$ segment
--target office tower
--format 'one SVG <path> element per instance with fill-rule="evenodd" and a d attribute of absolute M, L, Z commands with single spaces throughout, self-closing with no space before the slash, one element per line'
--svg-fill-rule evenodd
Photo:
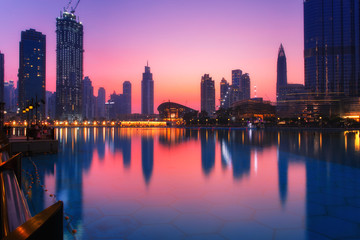
<path fill-rule="evenodd" d="M 46 117 L 50 119 L 55 119 L 55 118 L 56 110 L 55 112 L 56 106 L 56 92 L 46 91 Z"/>
<path fill-rule="evenodd" d="M 332 0 L 304 0 L 304 52 L 305 74 L 305 88 L 318 95 L 355 96 L 359 96 L 360 90 L 359 78 L 360 70 L 360 14 L 359 1 L 347 0 L 338 1 Z"/>
<path fill-rule="evenodd" d="M 205 74 L 201 79 L 201 109 L 202 113 L 203 111 L 207 112 L 210 116 L 214 114 L 215 110 L 215 87 L 214 82 L 210 76 L 208 75 L 210 74 Z"/>
<path fill-rule="evenodd" d="M 4 62 L 4 54 L 0 52 L 0 102 L 4 102 L 4 77 L 5 73 Z"/>
<path fill-rule="evenodd" d="M 98 95 L 96 99 L 96 118 L 100 119 L 105 118 L 105 109 L 106 93 L 104 88 L 102 87 L 101 86 L 98 90 Z"/>
<path fill-rule="evenodd" d="M 4 85 L 4 96 L 5 110 L 8 112 L 15 113 L 16 111 L 17 100 L 15 94 L 15 92 L 14 81 L 10 80 L 9 82 L 5 82 Z"/>
<path fill-rule="evenodd" d="M 228 82 L 223 78 L 220 83 L 220 108 L 222 108 L 226 109 L 230 107 L 229 102 L 229 98 L 228 96 L 229 92 L 229 88 L 230 86 Z"/>
<path fill-rule="evenodd" d="M 124 104 L 124 114 L 131 114 L 131 83 L 129 81 L 125 81 L 123 84 L 123 88 Z"/>
<path fill-rule="evenodd" d="M 242 71 L 239 69 L 235 70 L 232 70 L 232 85 L 236 86 L 240 86 L 241 82 L 240 84 L 241 81 Z"/>
<path fill-rule="evenodd" d="M 240 92 L 242 92 L 242 99 L 245 100 L 249 100 L 251 97 L 251 91 L 250 82 L 250 78 L 248 73 L 246 73 L 241 76 L 240 87 Z"/>
<path fill-rule="evenodd" d="M 280 91 L 279 91 L 281 87 L 286 87 L 287 85 L 287 65 L 285 52 L 282 44 L 281 44 L 279 49 L 277 63 L 277 101 L 282 100 L 283 100 L 284 96 L 280 95 Z"/>
<path fill-rule="evenodd" d="M 63 120 L 70 120 L 81 119 L 82 111 L 81 102 L 82 104 L 81 97 L 82 96 L 81 85 L 83 77 L 83 27 L 82 23 L 76 20 L 76 16 L 72 13 L 64 12 L 61 17 L 56 19 L 56 26 L 57 42 L 56 51 L 57 67 L 56 90 L 56 118 Z"/>
<path fill-rule="evenodd" d="M 141 84 L 141 113 L 149 115 L 154 114 L 154 83 L 153 79 L 152 74 L 150 71 L 150 68 L 147 63 L 147 66 L 145 67 L 145 71 L 143 74 L 143 78 Z"/>
<path fill-rule="evenodd" d="M 45 116 L 46 85 L 45 81 L 46 71 L 46 36 L 41 33 L 31 28 L 30 30 L 22 31 L 21 36 L 19 56 L 18 89 L 18 105 L 21 111 L 30 105 L 33 105 L 35 111 L 31 116 L 36 116 L 36 120 L 42 120 Z M 36 108 L 36 103 L 40 104 Z"/>
<path fill-rule="evenodd" d="M 82 102 L 82 115 L 83 119 L 89 120 L 94 118 L 94 99 L 93 88 L 92 83 L 89 77 L 86 76 L 82 82 L 82 98 L 81 96 Z"/>

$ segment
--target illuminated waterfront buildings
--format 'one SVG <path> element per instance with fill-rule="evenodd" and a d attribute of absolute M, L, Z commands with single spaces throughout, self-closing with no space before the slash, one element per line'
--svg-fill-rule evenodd
<path fill-rule="evenodd" d="M 42 102 L 45 103 L 46 97 L 46 85 L 45 81 L 46 73 L 46 36 L 41 33 L 33 29 L 29 29 L 21 32 L 21 40 L 19 46 L 19 61 L 18 84 L 18 107 L 22 110 L 31 105 L 35 107 L 36 103 Z M 40 104 L 36 107 L 37 113 L 37 119 L 40 120 L 45 117 L 45 104 Z"/>
<path fill-rule="evenodd" d="M 70 120 L 81 119 L 82 115 L 81 98 L 82 93 L 81 88 L 81 84 L 83 77 L 83 27 L 82 23 L 76 20 L 76 16 L 72 13 L 64 12 L 61 17 L 56 19 L 56 28 L 57 42 L 56 51 L 57 67 L 56 90 L 56 117 L 60 120 Z"/>

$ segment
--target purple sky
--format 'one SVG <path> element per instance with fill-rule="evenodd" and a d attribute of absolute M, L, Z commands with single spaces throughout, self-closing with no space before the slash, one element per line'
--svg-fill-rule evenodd
<path fill-rule="evenodd" d="M 154 75 L 155 87 L 155 106 L 169 100 L 185 104 L 196 109 L 200 109 L 200 79 L 203 74 L 209 73 L 216 82 L 216 93 L 219 97 L 219 84 L 222 77 L 231 82 L 231 70 L 239 68 L 251 75 L 252 97 L 255 84 L 257 88 L 257 95 L 269 100 L 275 101 L 276 67 L 277 54 L 280 43 L 284 45 L 288 63 L 288 80 L 292 83 L 303 83 L 303 0 L 254 0 L 250 1 L 238 0 L 115 0 L 96 1 L 82 0 L 76 12 L 84 26 L 85 53 L 84 58 L 84 76 L 89 76 L 93 82 L 96 96 L 98 87 L 105 86 L 108 95 L 114 91 L 118 93 L 122 92 L 122 83 L 127 80 L 131 81 L 133 88 L 133 112 L 140 112 L 140 82 L 147 59 Z M 56 19 L 67 2 L 60 0 L 1 0 L 0 29 L 0 51 L 5 54 L 5 80 L 17 80 L 19 39 L 21 31 L 31 28 L 38 30 L 47 36 L 47 90 L 55 91 L 56 71 L 55 46 L 56 45 L 55 30 Z"/>

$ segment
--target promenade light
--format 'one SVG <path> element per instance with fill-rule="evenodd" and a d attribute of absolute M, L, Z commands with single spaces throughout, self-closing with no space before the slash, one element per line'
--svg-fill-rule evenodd
<path fill-rule="evenodd" d="M 33 108 L 32 104 L 31 106 L 30 104 L 29 109 L 32 110 Z"/>
<path fill-rule="evenodd" d="M 29 108 L 24 109 L 27 111 L 25 112 L 29 112 Z"/>

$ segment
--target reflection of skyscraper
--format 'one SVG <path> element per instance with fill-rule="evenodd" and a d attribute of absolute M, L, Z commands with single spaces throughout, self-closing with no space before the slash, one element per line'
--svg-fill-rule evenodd
<path fill-rule="evenodd" d="M 280 199 L 283 207 L 285 204 L 287 199 L 288 185 L 288 160 L 285 154 L 278 150 L 278 171 L 279 191 Z"/>
<path fill-rule="evenodd" d="M 287 65 L 285 52 L 282 44 L 281 44 L 279 49 L 277 63 L 277 101 L 281 100 L 284 98 L 281 96 L 279 96 L 279 88 L 281 87 L 285 87 L 287 84 Z"/>
<path fill-rule="evenodd" d="M 305 87 L 313 92 L 323 94 L 340 94 L 344 93 L 345 96 L 360 96 L 360 91 L 360 29 L 359 27 L 360 23 L 359 13 L 360 14 L 359 2 L 347 0 L 342 1 L 306 0 L 304 3 L 304 39 Z"/>
<path fill-rule="evenodd" d="M 21 34 L 19 64 L 19 71 L 18 75 L 19 79 L 19 97 L 18 101 L 20 109 L 23 109 L 30 105 L 34 105 L 36 100 L 39 102 L 41 101 L 45 101 L 46 97 L 45 88 L 46 58 L 46 36 L 39 32 L 33 29 L 22 31 Z M 37 108 L 38 114 L 37 119 L 45 118 L 45 105 L 41 104 L 39 108 Z"/>
<path fill-rule="evenodd" d="M 154 141 L 152 137 L 153 136 L 143 136 L 141 139 L 141 150 L 142 168 L 143 174 L 145 181 L 146 184 L 149 184 L 152 174 L 153 170 L 154 158 Z"/>
<path fill-rule="evenodd" d="M 72 13 L 64 12 L 61 17 L 56 19 L 57 47 L 56 51 L 57 57 L 56 103 L 57 118 L 70 120 L 81 119 L 82 110 L 81 105 L 81 97 L 82 93 L 81 88 L 81 84 L 83 77 L 83 27 L 82 23 L 76 20 L 76 16 Z"/>
<path fill-rule="evenodd" d="M 141 84 L 141 113 L 149 115 L 154 114 L 154 83 L 152 73 L 150 72 L 150 68 L 147 64 L 147 66 L 145 66 L 145 71 L 143 74 L 143 78 Z"/>
<path fill-rule="evenodd" d="M 205 175 L 209 175 L 210 173 L 214 167 L 215 163 L 215 139 L 214 132 L 212 131 L 202 130 L 200 131 L 201 143 L 201 161 L 202 169 Z"/>
<path fill-rule="evenodd" d="M 213 115 L 215 111 L 215 87 L 214 82 L 210 76 L 208 75 L 210 74 L 205 74 L 201 79 L 201 111 L 207 112 L 209 115 Z"/>

